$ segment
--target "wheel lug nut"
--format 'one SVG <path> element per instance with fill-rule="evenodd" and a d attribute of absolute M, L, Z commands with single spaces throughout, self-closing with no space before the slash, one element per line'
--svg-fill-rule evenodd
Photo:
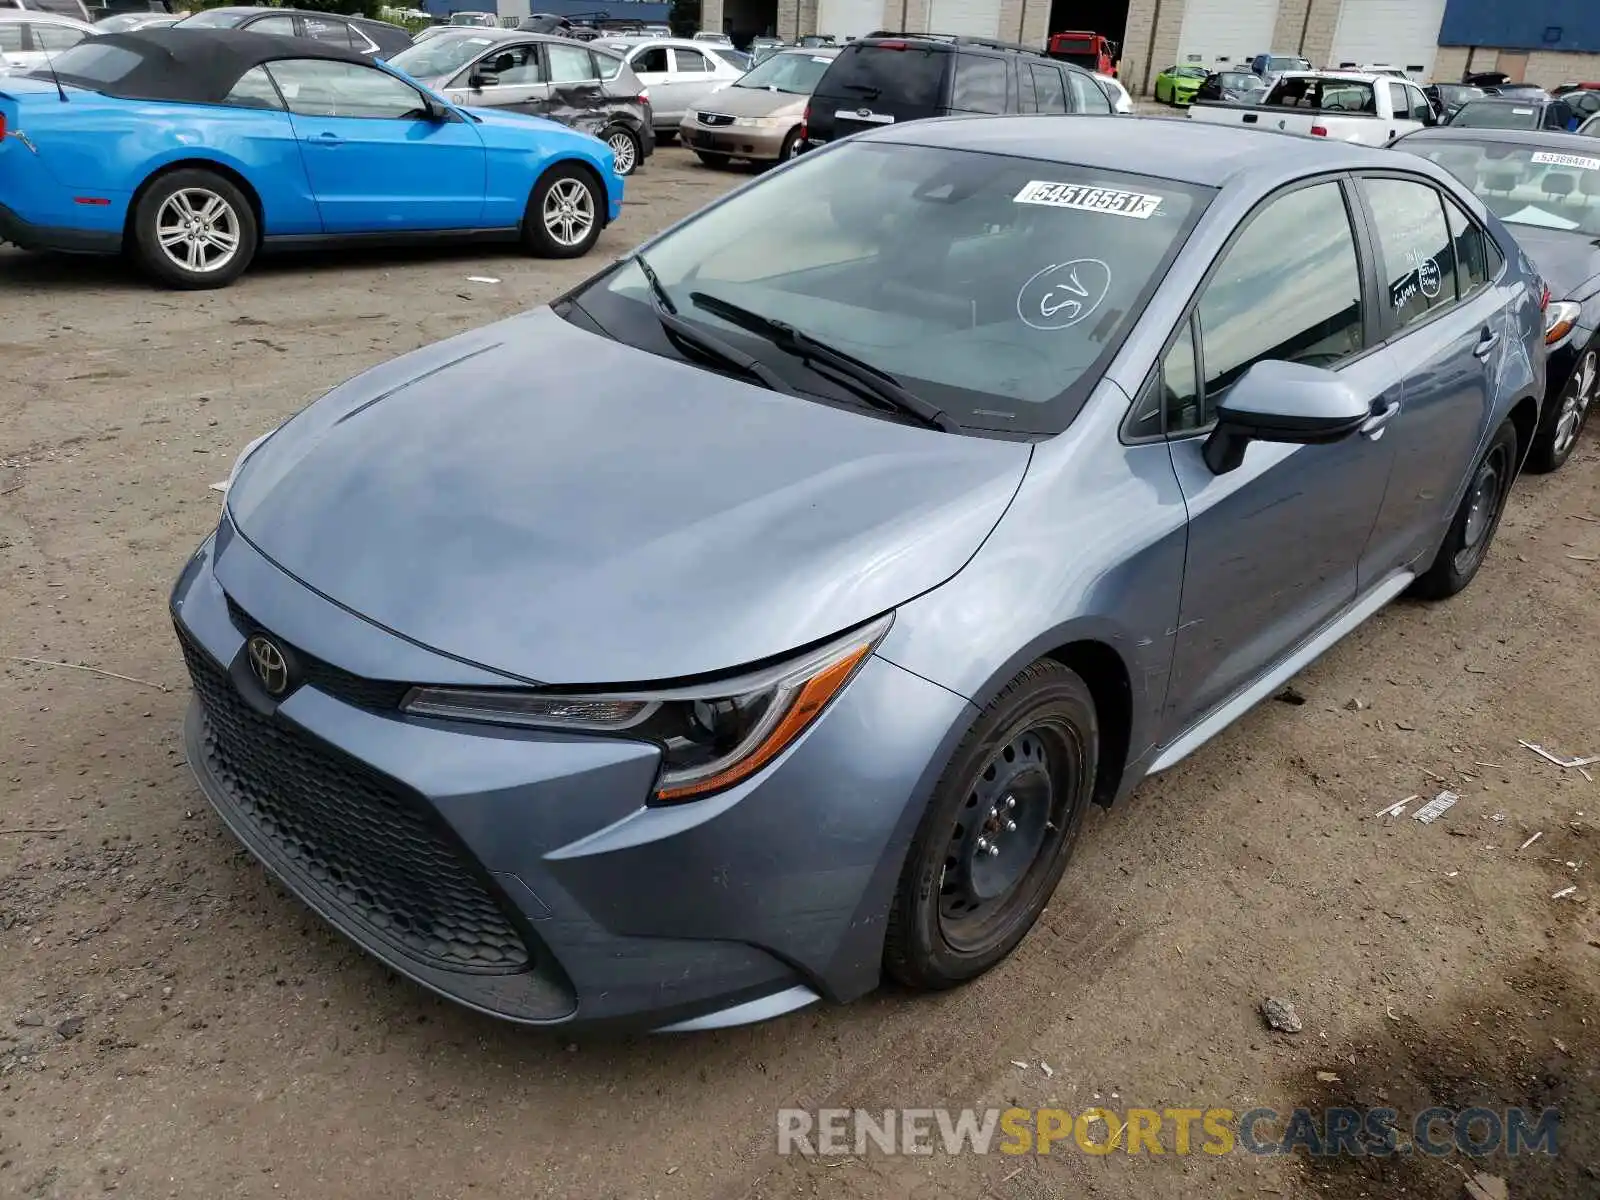
<path fill-rule="evenodd" d="M 1007 796 L 1005 803 L 1008 810 L 1016 808 L 1016 799 L 1012 796 Z"/>
<path fill-rule="evenodd" d="M 1015 821 L 1008 820 L 1005 824 L 1005 832 L 1014 832 L 1017 827 Z"/>
<path fill-rule="evenodd" d="M 989 847 L 988 839 L 984 837 L 977 838 L 976 847 L 979 851 L 986 851 Z"/>
<path fill-rule="evenodd" d="M 1000 851 L 999 847 L 991 845 L 988 851 L 989 856 L 994 857 L 999 855 Z"/>

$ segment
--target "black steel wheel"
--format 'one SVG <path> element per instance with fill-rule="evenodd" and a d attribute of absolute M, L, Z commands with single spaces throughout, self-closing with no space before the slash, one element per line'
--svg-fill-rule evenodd
<path fill-rule="evenodd" d="M 1475 467 L 1464 496 L 1432 564 L 1411 586 L 1411 593 L 1425 599 L 1443 599 L 1463 590 L 1478 571 L 1497 530 L 1518 465 L 1518 440 L 1514 426 L 1508 419 L 1498 430 Z"/>
<path fill-rule="evenodd" d="M 1006 957 L 1032 928 L 1065 869 L 1093 789 L 1098 753 L 1098 728 L 1092 695 L 1081 677 L 1060 663 L 1045 659 L 1024 670 L 984 710 L 952 755 L 909 851 L 889 918 L 885 954 L 886 971 L 906 985 L 928 989 L 950 987 L 979 975 Z"/>

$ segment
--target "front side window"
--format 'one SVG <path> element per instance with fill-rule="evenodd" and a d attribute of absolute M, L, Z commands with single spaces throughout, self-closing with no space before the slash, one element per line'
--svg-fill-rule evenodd
<path fill-rule="evenodd" d="M 550 69 L 550 83 L 563 84 L 593 81 L 598 78 L 593 61 L 587 49 L 579 45 L 566 45 L 553 42 L 546 44 L 546 51 L 549 57 Z"/>
<path fill-rule="evenodd" d="M 289 59 L 269 64 L 269 73 L 283 95 L 292 113 L 309 116 L 386 119 L 419 119 L 426 113 L 422 98 L 415 89 L 397 78 L 375 68 L 331 60 Z"/>
<path fill-rule="evenodd" d="M 1030 64 L 1029 71 L 1031 75 L 1036 102 L 1036 111 L 1042 113 L 1063 114 L 1069 111 L 1060 70 L 1052 67 L 1035 64 Z"/>
<path fill-rule="evenodd" d="M 1104 93 L 1089 75 L 1078 72 L 1068 71 L 1067 77 L 1074 101 L 1073 107 L 1075 112 L 1107 115 L 1111 113 L 1111 105 Z"/>
<path fill-rule="evenodd" d="M 258 66 L 243 73 L 225 98 L 224 103 L 241 107 L 282 110 L 283 104 L 264 67 Z"/>
<path fill-rule="evenodd" d="M 544 70 L 537 45 L 529 44 L 509 48 L 487 55 L 474 66 L 468 74 L 479 76 L 482 86 L 525 86 L 545 82 Z"/>
<path fill-rule="evenodd" d="M 957 56 L 951 108 L 960 112 L 1002 114 L 1006 112 L 1007 85 L 1007 65 L 1005 60 L 986 56 L 964 54 Z"/>
<path fill-rule="evenodd" d="M 1494 273 L 1489 268 L 1485 234 L 1477 222 L 1473 220 L 1452 200 L 1445 198 L 1444 203 L 1457 279 L 1457 293 L 1462 299 L 1489 283 Z"/>
<path fill-rule="evenodd" d="M 637 73 L 668 73 L 667 49 L 663 47 L 648 47 L 638 52 L 631 61 L 632 69 Z"/>
<path fill-rule="evenodd" d="M 847 140 L 825 154 L 806 156 L 762 185 L 735 194 L 652 243 L 646 257 L 680 314 L 766 364 L 804 393 L 846 399 L 831 381 L 762 337 L 712 311 L 718 299 L 782 322 L 900 379 L 967 428 L 1049 434 L 1064 429 L 1102 373 L 1213 193 L 1192 185 L 991 153 Z M 613 337 L 663 356 L 677 354 L 657 323 L 644 276 L 636 264 L 625 263 L 576 295 L 577 303 Z"/>
<path fill-rule="evenodd" d="M 1187 321 L 1173 344 L 1163 358 L 1159 373 L 1161 407 L 1167 433 L 1182 433 L 1210 425 L 1214 415 L 1200 400 L 1192 321 Z"/>
<path fill-rule="evenodd" d="M 486 36 L 453 33 L 416 43 L 388 59 L 395 68 L 418 80 L 435 80 L 454 75 L 494 46 L 496 40 Z"/>
<path fill-rule="evenodd" d="M 1452 303 L 1456 298 L 1454 253 L 1439 195 L 1431 186 L 1419 182 L 1371 177 L 1361 182 L 1377 226 L 1380 260 L 1380 278 L 1384 284 L 1387 305 L 1397 327 L 1402 328 L 1423 318 L 1433 309 Z"/>
<path fill-rule="evenodd" d="M 1218 397 L 1255 362 L 1272 359 L 1332 367 L 1364 348 L 1362 296 L 1356 246 L 1341 187 L 1330 182 L 1300 188 L 1271 200 L 1252 217 L 1207 284 L 1199 306 L 1206 406 L 1213 410 Z"/>
<path fill-rule="evenodd" d="M 706 56 L 698 51 L 679 48 L 674 48 L 672 52 L 676 69 L 681 72 L 704 73 L 713 71 L 713 66 Z"/>

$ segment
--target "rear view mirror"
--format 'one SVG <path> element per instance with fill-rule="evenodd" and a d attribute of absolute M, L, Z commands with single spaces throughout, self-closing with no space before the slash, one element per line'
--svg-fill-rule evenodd
<path fill-rule="evenodd" d="M 1204 459 L 1209 469 L 1219 476 L 1241 465 L 1249 441 L 1297 444 L 1324 444 L 1338 441 L 1356 432 L 1374 416 L 1371 404 L 1334 373 L 1319 367 L 1283 361 L 1268 360 L 1255 363 L 1230 387 L 1217 408 L 1217 424 L 1204 445 Z"/>
<path fill-rule="evenodd" d="M 480 90 L 486 87 L 498 86 L 499 80 L 498 75 L 492 71 L 486 70 L 479 70 L 469 76 L 469 87 L 473 90 Z"/>

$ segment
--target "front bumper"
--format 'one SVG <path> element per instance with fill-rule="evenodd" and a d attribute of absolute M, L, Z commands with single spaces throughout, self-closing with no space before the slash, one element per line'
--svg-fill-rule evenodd
<path fill-rule="evenodd" d="M 234 833 L 285 885 L 350 939 L 401 973 L 479 1012 L 530 1024 L 615 1024 L 691 1028 L 761 1019 L 817 998 L 848 1000 L 876 986 L 885 912 L 923 801 L 971 710 L 963 699 L 880 659 L 872 659 L 823 717 L 772 766 L 741 787 L 689 805 L 646 807 L 658 764 L 654 745 L 405 717 L 394 705 L 408 682 L 471 683 L 473 669 L 429 654 L 339 609 L 286 576 L 225 525 L 187 565 L 173 592 L 172 613 L 196 689 L 185 731 L 189 761 L 203 790 Z M 266 629 L 302 663 L 305 682 L 275 705 L 253 681 L 245 650 L 247 633 Z"/>
<path fill-rule="evenodd" d="M 706 127 L 691 119 L 685 119 L 679 127 L 680 140 L 687 148 L 706 153 L 723 154 L 730 157 L 758 161 L 775 161 L 781 158 L 785 141 L 798 126 L 798 122 L 773 128 L 727 126 L 723 127 Z"/>

